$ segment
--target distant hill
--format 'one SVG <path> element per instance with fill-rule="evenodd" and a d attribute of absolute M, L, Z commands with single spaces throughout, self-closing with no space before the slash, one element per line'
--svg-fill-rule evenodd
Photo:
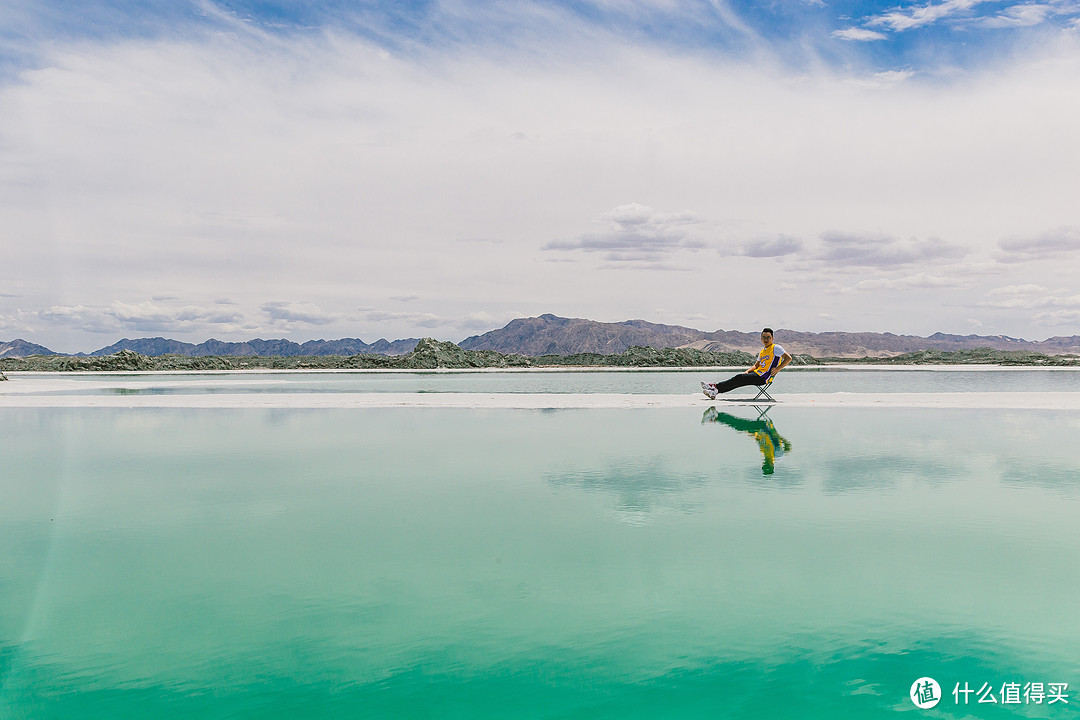
<path fill-rule="evenodd" d="M 680 326 L 656 324 L 640 320 L 611 323 L 546 315 L 513 320 L 504 328 L 468 338 L 459 344 L 465 350 L 484 350 L 531 355 L 588 353 L 618 354 L 633 346 L 660 348 L 686 348 L 716 352 L 756 352 L 760 347 L 758 331 L 746 332 L 721 330 L 708 332 Z M 1036 342 L 1000 335 L 992 336 L 935 334 L 928 337 L 887 333 L 807 332 L 777 329 L 776 338 L 789 352 L 817 357 L 886 357 L 925 350 L 956 351 L 990 347 L 996 350 L 1035 352 L 1050 354 L 1080 353 L 1080 336 L 1058 337 Z"/>
<path fill-rule="evenodd" d="M 17 357 L 25 357 L 33 355 L 56 355 L 56 353 L 43 346 L 20 339 L 17 339 L 7 342 L 0 341 L 0 358 Z"/>
<path fill-rule="evenodd" d="M 579 353 L 618 354 L 633 346 L 660 348 L 675 348 L 685 346 L 705 336 L 702 331 L 684 327 L 654 324 L 639 319 L 617 323 L 604 323 L 588 320 L 564 318 L 546 314 L 538 317 L 513 320 L 504 328 L 468 338 L 458 344 L 465 350 L 494 350 L 505 354 L 514 353 L 535 356 L 548 354 L 567 355 Z"/>
<path fill-rule="evenodd" d="M 608 323 L 545 314 L 538 317 L 514 319 L 502 328 L 463 340 L 460 349 L 532 356 L 593 354 L 618 356 L 632 347 L 669 348 L 721 353 L 745 352 L 756 353 L 760 348 L 757 331 L 716 330 L 710 332 L 682 326 L 660 324 L 639 320 Z M 775 337 L 790 353 L 818 358 L 883 358 L 924 351 L 957 352 L 981 349 L 1053 355 L 1080 354 L 1080 336 L 1053 337 L 1039 342 L 1001 335 L 985 336 L 936 333 L 928 337 L 867 332 L 804 332 L 780 328 Z M 157 337 L 123 340 L 90 353 L 91 357 L 109 356 L 126 349 L 150 358 L 171 355 L 194 357 L 301 357 L 369 355 L 398 356 L 409 354 L 420 341 L 416 338 L 390 341 L 383 339 L 369 344 L 355 338 L 298 342 L 281 339 L 255 339 L 242 342 L 226 342 L 213 339 L 197 344 Z M 48 348 L 21 340 L 0 343 L 0 358 L 23 357 L 36 354 L 57 355 Z"/>
<path fill-rule="evenodd" d="M 390 341 L 382 339 L 370 344 L 354 338 L 308 341 L 301 344 L 282 339 L 263 340 L 257 339 L 241 342 L 226 342 L 213 339 L 197 344 L 186 343 L 159 337 L 153 338 L 123 339 L 112 345 L 92 352 L 89 356 L 105 356 L 128 350 L 150 357 L 156 357 L 169 354 L 193 357 L 222 356 L 284 357 L 340 355 L 345 356 L 364 354 L 393 356 L 408 354 L 416 345 L 419 339 L 410 339 Z"/>

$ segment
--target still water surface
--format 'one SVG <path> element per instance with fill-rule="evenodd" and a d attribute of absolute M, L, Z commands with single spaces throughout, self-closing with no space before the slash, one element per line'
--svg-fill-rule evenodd
<path fill-rule="evenodd" d="M 153 373 L 137 374 L 113 373 L 65 374 L 19 373 L 19 391 L 27 394 L 104 395 L 112 394 L 309 393 L 564 393 L 698 394 L 701 380 L 715 381 L 730 377 L 737 369 L 717 370 L 651 370 L 523 371 L 330 372 Z M 774 390 L 783 394 L 852 392 L 860 393 L 925 392 L 1080 392 L 1080 368 L 977 368 L 951 367 L 947 369 L 876 369 L 796 368 L 785 370 L 777 379 Z M 35 390 L 35 386 L 53 382 L 58 377 L 70 383 L 64 390 Z"/>
<path fill-rule="evenodd" d="M 1080 683 L 1080 466 L 1077 413 L 1017 411 L 773 408 L 763 417 L 753 408 L 683 409 L 534 411 L 436 409 L 296 410 L 0 409 L 0 718 L 518 718 L 715 718 L 1078 717 Z M 1069 683 L 1070 704 L 956 705 L 953 685 L 1013 682 Z M 934 711 L 918 711 L 907 697 L 914 679 L 936 677 L 946 696 Z"/>

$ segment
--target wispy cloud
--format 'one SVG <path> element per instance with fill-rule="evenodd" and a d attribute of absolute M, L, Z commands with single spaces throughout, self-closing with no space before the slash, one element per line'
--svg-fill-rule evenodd
<path fill-rule="evenodd" d="M 987 5 L 996 5 L 1003 0 L 947 0 L 906 7 L 900 7 L 865 18 L 861 27 L 851 27 L 834 31 L 832 37 L 844 40 L 865 42 L 887 40 L 889 33 L 900 33 L 925 28 L 944 22 L 972 31 L 979 29 L 1025 28 L 1042 25 L 1055 16 L 1069 16 L 1080 14 L 1080 4 L 1075 0 L 1051 0 L 1047 2 L 1030 2 L 1014 4 L 994 14 L 986 14 Z"/>
<path fill-rule="evenodd" d="M 928 273 L 917 273 L 919 274 L 885 278 L 873 278 L 859 281 L 854 285 L 854 289 L 860 291 L 889 290 L 929 289 L 956 288 L 971 286 L 971 280 L 954 276 L 941 276 Z"/>
<path fill-rule="evenodd" d="M 1080 309 L 1064 309 L 1062 310 L 1047 311 L 1036 313 L 1032 318 L 1034 322 L 1040 325 L 1049 327 L 1068 326 L 1074 326 L 1080 322 Z"/>
<path fill-rule="evenodd" d="M 1000 262 L 1013 263 L 1063 257 L 1080 252 L 1080 227 L 1064 226 L 1029 237 L 1014 237 L 999 241 L 999 247 L 1005 253 L 999 257 Z"/>
<path fill-rule="evenodd" d="M 724 255 L 735 255 L 756 258 L 773 258 L 793 255 L 800 252 L 804 246 L 804 242 L 799 238 L 783 234 L 774 236 L 754 238 L 732 244 L 720 249 L 719 252 Z"/>
<path fill-rule="evenodd" d="M 1012 6 L 994 16 L 982 19 L 980 23 L 983 27 L 994 28 L 1027 27 L 1041 24 L 1054 12 L 1054 8 L 1050 5 L 1030 3 Z"/>
<path fill-rule="evenodd" d="M 1032 283 L 1024 284 L 1003 286 L 989 290 L 986 294 L 992 297 L 998 296 L 1003 297 L 1030 296 L 1045 293 L 1047 290 L 1044 286 Z"/>
<path fill-rule="evenodd" d="M 490 330 L 506 323 L 515 318 L 522 314 L 515 311 L 508 312 L 490 313 L 486 311 L 476 311 L 453 316 L 422 312 L 393 311 L 371 308 L 360 308 L 355 316 L 358 321 L 383 325 L 407 325 L 428 330 L 452 331 L 467 335 Z"/>
<path fill-rule="evenodd" d="M 831 295 L 848 295 L 856 293 L 867 293 L 883 291 L 898 291 L 921 290 L 930 291 L 953 290 L 971 287 L 974 281 L 970 278 L 956 275 L 950 276 L 936 275 L 932 273 L 922 272 L 916 274 L 879 276 L 863 279 L 849 285 L 834 281 L 828 282 L 823 289 L 825 293 Z M 826 279 L 829 275 L 820 275 L 819 279 Z"/>
<path fill-rule="evenodd" d="M 797 33 L 834 54 L 792 70 L 762 20 L 770 10 L 692 0 L 588 7 L 581 3 L 455 1 L 418 4 L 354 3 L 357 18 L 304 31 L 301 18 L 279 33 L 258 9 L 204 13 L 200 25 L 166 33 L 60 36 L 37 47 L 36 62 L 0 83 L 0 246 L 0 285 L 24 297 L 0 300 L 0 310 L 27 309 L 44 345 L 86 329 L 161 327 L 195 341 L 253 327 L 354 336 L 370 321 L 389 336 L 414 337 L 421 327 L 452 333 L 458 319 L 519 306 L 527 314 L 564 310 L 584 317 L 645 317 L 661 296 L 671 313 L 709 312 L 712 327 L 727 323 L 700 300 L 715 252 L 730 237 L 725 263 L 737 270 L 774 263 L 790 268 L 804 299 L 789 322 L 811 328 L 819 311 L 865 326 L 920 332 L 921 314 L 895 304 L 844 306 L 821 291 L 828 280 L 869 281 L 862 292 L 922 282 L 928 308 L 950 290 L 935 279 L 971 274 L 970 263 L 997 252 L 1006 259 L 1069 258 L 1073 249 L 1035 238 L 1047 219 L 1077 227 L 1070 188 L 1075 186 L 1080 101 L 1071 93 L 1080 63 L 1076 38 L 1001 51 L 1001 62 L 925 81 L 919 36 L 892 37 L 900 23 L 854 28 L 891 37 L 890 43 L 844 42 L 821 17 Z M 734 273 L 717 304 L 728 317 L 755 316 L 751 273 Z M 330 13 L 340 4 L 278 3 L 285 14 Z M 1026 283 L 1023 267 L 995 262 L 1001 285 Z M 711 41 L 743 21 L 738 52 Z M 649 272 L 645 287 L 597 268 Z M 700 19 L 708 29 L 687 46 L 673 41 Z M 1080 283 L 1069 262 L 1056 265 L 1057 284 Z M 886 229 L 880 234 L 818 234 L 835 227 Z M 1011 2 L 977 7 L 1020 20 Z M 935 22 L 978 19 L 959 10 Z M 954 48 L 943 32 L 925 38 Z M 790 2 L 783 12 L 818 12 Z M 996 244 L 1004 228 L 1020 237 Z M 1003 314 L 986 307 L 988 327 Z M 214 303 L 226 291 L 234 304 Z"/>
<path fill-rule="evenodd" d="M 1074 325 L 1080 320 L 1080 294 L 1073 293 L 1071 289 L 1060 289 L 1053 291 L 1034 283 L 999 287 L 988 291 L 978 306 L 1000 310 L 1012 310 L 1021 311 L 1033 324 L 1049 327 L 1058 327 Z"/>
<path fill-rule="evenodd" d="M 27 322 L 26 312 L 18 312 L 14 315 L 8 314 L 0 314 L 0 331 L 6 334 L 11 333 L 29 333 L 33 332 L 33 326 Z"/>
<path fill-rule="evenodd" d="M 612 263 L 645 263 L 654 264 L 676 252 L 688 249 L 695 250 L 705 247 L 705 243 L 693 237 L 689 228 L 702 222 L 693 212 L 656 213 L 650 207 L 635 203 L 617 206 L 600 220 L 608 225 L 604 231 L 583 234 L 572 240 L 557 240 L 546 243 L 541 249 L 547 251 L 578 251 L 603 253 L 603 259 Z"/>
<path fill-rule="evenodd" d="M 821 247 L 813 257 L 815 261 L 834 267 L 866 267 L 885 268 L 944 260 L 958 259 L 968 254 L 968 250 L 958 245 L 948 243 L 938 238 L 902 240 L 894 236 L 881 234 L 828 231 L 821 236 Z"/>
<path fill-rule="evenodd" d="M 1040 285 L 1032 284 L 1004 286 L 986 292 L 987 299 L 980 302 L 980 306 L 1007 309 L 1021 309 L 1026 310 L 1052 308 L 1080 308 L 1080 294 L 1070 294 L 1061 291 L 1053 292 Z"/>
<path fill-rule="evenodd" d="M 900 8 L 884 13 L 869 20 L 866 25 L 885 27 L 895 31 L 903 31 L 918 28 L 935 23 L 944 19 L 967 13 L 977 6 L 985 2 L 993 2 L 998 0 L 948 0 L 940 3 L 930 3 L 908 8 Z"/>
<path fill-rule="evenodd" d="M 50 322 L 96 333 L 135 332 L 162 332 L 183 333 L 216 329 L 224 332 L 235 332 L 251 326 L 240 311 L 218 308 L 207 308 L 191 305 L 168 306 L 149 301 L 136 303 L 117 301 L 108 306 L 55 305 L 37 313 L 40 318 Z"/>
<path fill-rule="evenodd" d="M 449 324 L 446 319 L 436 314 L 419 312 L 387 311 L 368 308 L 361 308 L 357 316 L 359 320 L 371 323 L 407 323 L 414 326 L 428 329 L 441 327 Z"/>

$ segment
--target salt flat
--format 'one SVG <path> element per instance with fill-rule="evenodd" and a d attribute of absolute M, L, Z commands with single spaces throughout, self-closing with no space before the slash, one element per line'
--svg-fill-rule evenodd
<path fill-rule="evenodd" d="M 583 391 L 581 383 L 555 384 L 546 389 L 521 383 L 492 387 L 458 383 L 451 386 L 431 379 L 431 371 L 409 373 L 427 382 L 395 387 L 388 374 L 387 383 L 355 380 L 371 373 L 342 376 L 341 384 L 301 380 L 313 376 L 300 371 L 260 373 L 234 372 L 194 373 L 12 373 L 8 381 L 0 382 L 0 407 L 209 408 L 362 408 L 419 407 L 519 409 L 693 407 L 756 405 L 748 388 L 710 401 L 698 392 L 696 378 L 687 378 L 685 392 L 670 392 L 684 383 L 657 385 L 658 393 L 623 392 L 620 383 L 594 392 Z M 847 392 L 819 392 L 849 385 L 851 376 L 839 372 L 835 380 L 819 385 L 811 392 L 789 392 L 773 387 L 777 405 L 788 407 L 861 407 L 1080 410 L 1080 390 L 1075 382 L 1047 382 L 1044 377 L 1030 390 L 1019 390 L 1015 381 L 1010 392 L 996 382 L 952 392 L 953 384 L 935 387 L 928 383 L 909 387 L 904 391 L 879 392 L 876 381 Z M 921 377 L 958 372 L 954 366 L 916 369 Z M 443 378 L 460 375 L 460 371 L 434 371 Z M 984 369 L 964 367 L 966 374 Z M 582 377 L 579 370 L 565 375 Z M 1062 391 L 1047 391 L 1060 386 Z"/>

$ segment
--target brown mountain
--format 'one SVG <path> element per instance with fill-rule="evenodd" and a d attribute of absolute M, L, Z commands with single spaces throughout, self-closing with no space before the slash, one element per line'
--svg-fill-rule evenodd
<path fill-rule="evenodd" d="M 665 325 L 638 320 L 610 323 L 560 317 L 547 314 L 538 317 L 516 319 L 501 329 L 468 338 L 459 344 L 465 350 L 484 350 L 531 355 L 554 354 L 565 355 L 588 352 L 616 355 L 635 345 L 659 348 L 685 347 L 720 352 L 737 350 L 755 352 L 759 349 L 758 330 L 747 332 L 720 330 L 709 332 L 681 326 Z M 1052 354 L 1080 354 L 1080 336 L 1056 337 L 1037 342 L 1000 335 L 992 336 L 936 334 L 926 337 L 866 332 L 834 332 L 816 333 L 777 329 L 776 340 L 793 354 L 806 354 L 817 357 L 885 357 L 922 350 L 955 351 L 989 347 L 998 350 L 1019 350 Z"/>
<path fill-rule="evenodd" d="M 589 320 L 564 318 L 546 314 L 538 317 L 514 319 L 502 329 L 465 339 L 458 345 L 465 350 L 494 350 L 506 354 L 516 353 L 533 356 L 548 354 L 567 355 L 581 353 L 620 354 L 631 346 L 645 346 L 657 348 L 683 347 L 703 337 L 703 332 L 690 328 L 650 323 L 642 320 L 634 320 L 617 323 L 603 323 Z"/>
<path fill-rule="evenodd" d="M 0 341 L 0 358 L 17 357 L 25 357 L 35 355 L 54 355 L 54 352 L 43 346 L 20 339 L 16 339 L 9 341 Z"/>

